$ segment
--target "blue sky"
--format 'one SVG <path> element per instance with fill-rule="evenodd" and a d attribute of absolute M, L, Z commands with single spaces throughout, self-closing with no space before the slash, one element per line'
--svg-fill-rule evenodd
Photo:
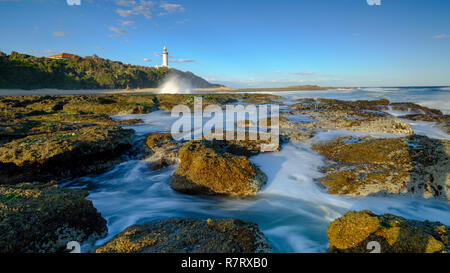
<path fill-rule="evenodd" d="M 168 1 L 116 0 L 81 0 L 81 5 L 77 5 L 79 0 L 0 0 L 0 50 L 9 54 L 12 50 L 38 56 L 47 56 L 64 51 L 84 56 L 96 54 L 102 57 L 127 63 L 150 66 L 159 65 L 162 59 L 158 54 L 166 44 L 171 57 L 170 66 L 182 70 L 188 70 L 211 81 L 234 87 L 266 87 L 305 84 L 315 84 L 325 86 L 398 86 L 421 85 L 450 85 L 450 0 L 381 0 L 381 5 L 368 5 L 367 0 L 175 0 Z"/>

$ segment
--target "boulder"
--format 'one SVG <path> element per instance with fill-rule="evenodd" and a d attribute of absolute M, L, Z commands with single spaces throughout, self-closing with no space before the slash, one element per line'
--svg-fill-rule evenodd
<path fill-rule="evenodd" d="M 410 135 L 414 133 L 409 123 L 393 117 L 384 111 L 388 111 L 389 101 L 383 99 L 371 101 L 362 100 L 358 101 L 344 101 L 332 99 L 302 99 L 296 104 L 289 106 L 292 110 L 312 116 L 316 122 L 302 124 L 302 127 L 309 128 L 344 130 L 372 133 L 382 133 L 393 134 Z"/>
<path fill-rule="evenodd" d="M 0 146 L 0 184 L 12 184 L 27 181 L 48 181 L 52 179 L 57 179 L 84 175 L 90 173 L 102 171 L 110 167 L 114 164 L 120 162 L 120 155 L 131 146 L 135 131 L 122 129 L 115 126 L 97 125 L 95 126 L 75 127 L 71 130 L 59 131 L 43 134 L 33 135 L 7 142 Z"/>
<path fill-rule="evenodd" d="M 255 223 L 232 219 L 219 219 L 203 221 L 194 219 L 172 219 L 148 223 L 143 225 L 134 225 L 129 227 L 117 235 L 108 242 L 96 250 L 97 253 L 266 253 L 272 251 L 266 239 Z"/>
<path fill-rule="evenodd" d="M 68 241 L 77 241 L 81 244 L 84 240 L 92 242 L 106 235 L 107 230 L 105 221 L 93 206 L 91 201 L 86 200 L 87 192 L 79 189 L 65 189 L 60 187 L 55 183 L 23 183 L 15 185 L 0 185 L 0 253 L 49 252 L 63 252 Z"/>
<path fill-rule="evenodd" d="M 170 165 L 179 164 L 178 151 L 182 146 L 183 144 L 179 142 L 175 142 L 172 137 L 171 133 L 163 132 L 158 132 L 154 133 L 150 133 L 147 137 L 145 142 L 146 147 L 150 150 L 151 155 L 145 159 L 148 163 L 151 168 L 155 170 L 170 166 Z"/>
<path fill-rule="evenodd" d="M 212 130 L 209 134 L 204 135 L 203 139 L 208 140 L 214 140 L 216 145 L 220 145 L 223 149 L 231 153 L 236 155 L 253 156 L 258 154 L 261 152 L 276 152 L 280 151 L 280 140 L 278 136 L 273 134 L 270 132 L 256 132 L 242 131 L 238 132 L 226 131 L 218 129 L 216 130 Z M 274 140 L 272 138 L 275 136 Z"/>
<path fill-rule="evenodd" d="M 179 151 L 180 164 L 171 179 L 170 186 L 175 190 L 183 193 L 196 194 L 215 194 L 238 195 L 242 196 L 253 195 L 260 191 L 262 187 L 267 181 L 267 176 L 255 166 L 244 156 L 233 154 L 226 143 L 222 141 L 191 140 L 184 145 Z"/>
<path fill-rule="evenodd" d="M 369 211 L 365 210 L 357 212 L 353 211 L 348 212 L 343 216 L 333 221 L 327 228 L 327 232 L 329 243 L 329 252 L 366 253 L 374 250 L 370 246 L 369 242 L 374 242 L 380 246 L 381 253 L 436 253 L 449 251 L 448 239 L 449 227 L 437 222 L 408 220 L 404 218 L 388 214 L 380 215 L 376 215 Z"/>
<path fill-rule="evenodd" d="M 329 193 L 343 195 L 361 196 L 374 195 L 385 195 L 400 194 L 423 198 L 434 198 L 450 200 L 450 163 L 449 159 L 450 149 L 450 141 L 431 139 L 425 136 L 414 135 L 409 137 L 387 139 L 370 137 L 340 137 L 327 143 L 313 145 L 313 149 L 326 157 L 329 165 L 323 169 L 327 176 L 318 180 L 327 187 Z"/>

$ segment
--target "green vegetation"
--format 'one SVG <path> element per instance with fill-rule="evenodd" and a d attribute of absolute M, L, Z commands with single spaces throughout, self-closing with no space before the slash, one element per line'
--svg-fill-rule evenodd
<path fill-rule="evenodd" d="M 15 194 L 7 194 L 3 196 L 0 196 L 0 200 L 1 202 L 5 202 L 13 199 L 20 198 L 20 195 L 19 194 L 13 195 Z"/>
<path fill-rule="evenodd" d="M 382 218 L 380 222 L 380 226 L 384 228 L 389 229 L 391 228 L 391 225 L 389 221 L 385 219 Z"/>
<path fill-rule="evenodd" d="M 59 135 L 55 136 L 54 139 L 57 140 L 65 140 L 76 137 L 80 135 L 79 133 L 71 133 L 73 134 Z"/>
<path fill-rule="evenodd" d="M 101 58 L 95 55 L 86 57 L 82 57 L 76 56 L 71 59 L 53 59 L 42 57 L 36 57 L 24 54 L 13 52 L 9 56 L 0 51 L 0 88 L 38 89 L 43 88 L 74 89 L 112 89 L 135 88 L 154 88 L 161 84 L 165 77 L 170 73 L 174 73 L 181 78 L 190 81 L 193 87 L 200 88 L 206 88 L 221 87 L 218 85 L 212 84 L 190 72 L 184 72 L 169 68 L 160 68 L 132 65 Z"/>

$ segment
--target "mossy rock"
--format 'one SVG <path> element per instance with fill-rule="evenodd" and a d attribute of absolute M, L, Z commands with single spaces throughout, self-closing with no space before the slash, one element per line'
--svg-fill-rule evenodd
<path fill-rule="evenodd" d="M 370 137 L 339 137 L 332 141 L 326 143 L 313 145 L 313 149 L 325 156 L 329 164 L 323 170 L 327 175 L 318 180 L 327 187 L 329 193 L 344 195 L 377 195 L 400 194 L 426 198 L 436 198 L 449 200 L 450 194 L 450 158 L 450 141 L 431 139 L 425 136 L 414 135 L 409 137 L 387 139 Z"/>
<path fill-rule="evenodd" d="M 309 128 L 332 129 L 354 131 L 372 133 L 385 133 L 392 134 L 409 135 L 413 134 L 413 130 L 408 122 L 396 118 L 387 113 L 390 102 L 384 99 L 371 101 L 367 100 L 349 101 L 345 101 L 333 99 L 324 99 L 320 98 L 316 100 L 312 99 L 303 99 L 298 101 L 300 102 L 290 106 L 292 110 L 311 115 L 315 118 L 315 122 L 310 124 L 304 125 Z"/>
<path fill-rule="evenodd" d="M 196 194 L 215 194 L 238 195 L 242 196 L 253 195 L 260 191 L 262 187 L 267 181 L 267 176 L 255 166 L 244 156 L 240 156 L 230 153 L 221 141 L 191 140 L 184 145 L 179 151 L 180 164 L 171 179 L 170 184 L 173 189 L 183 193 Z"/>
<path fill-rule="evenodd" d="M 77 241 L 81 243 L 86 240 L 93 241 L 106 235 L 106 222 L 93 206 L 91 201 L 86 200 L 87 192 L 79 189 L 65 189 L 60 187 L 55 183 L 23 183 L 15 185 L 0 185 L 0 253 L 49 252 L 63 252 L 68 241 Z"/>
<path fill-rule="evenodd" d="M 27 181 L 42 181 L 44 182 L 49 180 L 83 175 L 104 170 L 110 167 L 114 164 L 120 162 L 120 156 L 126 149 L 130 148 L 134 135 L 134 131 L 124 129 L 114 126 L 108 126 L 98 125 L 96 126 L 74 127 L 70 130 L 52 132 L 46 134 L 34 135 L 11 141 L 0 146 L 0 183 L 12 184 Z"/>
<path fill-rule="evenodd" d="M 108 242 L 96 250 L 97 253 L 263 253 L 272 252 L 271 247 L 255 223 L 232 219 L 209 219 L 205 221 L 187 218 L 189 219 L 175 219 L 153 222 L 141 225 L 134 225 L 129 227 L 117 235 Z"/>
<path fill-rule="evenodd" d="M 372 241 L 380 244 L 382 253 L 435 253 L 448 251 L 448 235 L 450 228 L 438 222 L 408 220 L 401 217 L 388 214 L 380 215 L 376 215 L 370 211 L 365 210 L 357 212 L 353 211 L 348 212 L 343 216 L 333 221 L 327 229 L 327 235 L 330 243 L 328 251 L 333 252 L 366 253 L 372 250 L 368 245 Z"/>
<path fill-rule="evenodd" d="M 144 159 L 148 162 L 149 167 L 156 170 L 173 165 L 179 163 L 178 155 L 178 151 L 181 147 L 182 143 L 175 141 L 172 137 L 171 133 L 163 132 L 155 132 L 148 135 L 145 140 L 145 147 L 149 152 L 150 156 Z"/>
<path fill-rule="evenodd" d="M 145 141 L 145 143 L 149 149 L 154 149 L 173 142 L 174 141 L 172 137 L 171 133 L 161 132 L 158 132 L 154 133 L 150 133 L 147 137 Z"/>

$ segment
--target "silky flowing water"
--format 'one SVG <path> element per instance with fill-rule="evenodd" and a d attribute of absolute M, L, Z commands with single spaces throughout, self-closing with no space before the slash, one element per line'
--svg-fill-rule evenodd
<path fill-rule="evenodd" d="M 201 219 L 222 217 L 227 218 L 236 218 L 256 222 L 266 236 L 276 252 L 325 252 L 328 245 L 326 229 L 330 222 L 350 210 L 368 209 L 378 214 L 390 213 L 411 219 L 437 221 L 450 225 L 450 206 L 448 202 L 436 200 L 426 200 L 404 197 L 342 197 L 328 194 L 324 188 L 315 181 L 323 175 L 318 170 L 325 165 L 324 158 L 310 148 L 310 142 L 328 141 L 339 135 L 366 135 L 361 133 L 342 131 L 329 131 L 317 134 L 311 141 L 296 144 L 290 143 L 284 145 L 279 153 L 262 153 L 249 159 L 268 175 L 268 182 L 262 192 L 251 198 L 232 198 L 212 196 L 194 196 L 177 193 L 170 188 L 169 180 L 176 166 L 154 171 L 148 167 L 147 163 L 129 155 L 124 155 L 126 160 L 105 173 L 98 175 L 92 175 L 65 182 L 64 186 L 83 188 L 90 192 L 88 198 L 107 221 L 108 231 L 107 237 L 97 241 L 95 245 L 101 245 L 129 226 L 162 219 L 191 217 Z M 446 88 L 378 88 L 372 89 L 282 92 L 276 94 L 284 96 L 283 102 L 290 105 L 297 98 L 332 98 L 349 100 L 386 98 L 392 101 L 407 101 L 419 103 L 424 106 L 441 109 L 444 113 L 450 113 L 450 90 Z M 172 118 L 168 111 L 158 111 L 143 115 L 115 116 L 116 119 L 141 118 L 145 123 L 123 127 L 135 129 L 136 133 L 135 145 L 142 145 L 143 138 L 150 132 L 169 131 L 176 118 Z M 431 122 L 412 122 L 415 132 L 435 138 L 450 138 L 447 134 L 432 126 Z M 391 135 L 378 134 L 383 137 L 395 137 Z M 302 116 L 292 118 L 303 120 Z"/>

